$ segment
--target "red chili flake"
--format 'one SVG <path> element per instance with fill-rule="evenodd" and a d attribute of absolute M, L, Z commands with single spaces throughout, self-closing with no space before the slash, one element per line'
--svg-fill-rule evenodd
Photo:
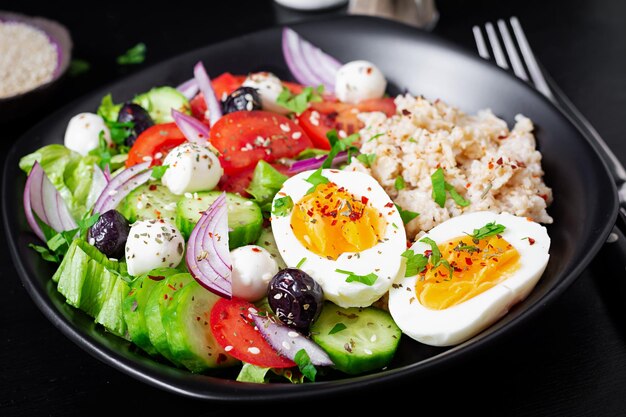
<path fill-rule="evenodd" d="M 403 108 L 402 113 L 404 116 L 408 116 L 412 114 L 409 110 L 405 109 L 404 110 Z"/>
<path fill-rule="evenodd" d="M 494 166 L 492 162 L 489 162 L 488 164 L 488 168 L 491 169 L 493 169 Z"/>
<path fill-rule="evenodd" d="M 328 194 L 325 196 L 325 199 L 329 199 L 331 198 L 333 193 L 332 192 Z"/>
<path fill-rule="evenodd" d="M 468 266 L 471 266 L 473 263 L 471 259 L 472 258 L 467 257 L 466 256 L 465 261 Z"/>
<path fill-rule="evenodd" d="M 335 220 L 332 220 L 331 225 L 331 226 L 335 226 L 337 222 L 336 218 Z"/>
<path fill-rule="evenodd" d="M 498 138 L 499 139 L 501 140 L 509 138 L 508 137 L 508 135 L 499 135 Z"/>
<path fill-rule="evenodd" d="M 519 166 L 521 168 L 526 168 L 526 166 L 524 162 L 520 161 L 516 161 L 518 167 Z"/>
<path fill-rule="evenodd" d="M 429 257 L 431 256 L 432 252 L 432 250 L 427 250 L 424 252 L 424 256 Z"/>
<path fill-rule="evenodd" d="M 313 215 L 313 211 L 309 210 L 307 210 L 307 215 L 310 217 L 314 216 Z"/>
<path fill-rule="evenodd" d="M 160 281 L 166 278 L 164 277 L 166 276 L 156 276 L 148 275 L 148 278 L 155 281 Z"/>
<path fill-rule="evenodd" d="M 391 202 L 388 203 L 384 205 L 386 206 L 383 207 L 390 208 L 394 207 L 394 204 Z"/>
<path fill-rule="evenodd" d="M 149 186 L 149 190 L 151 191 L 155 191 L 157 189 L 157 185 L 156 184 L 152 184 Z"/>
<path fill-rule="evenodd" d="M 497 161 L 496 161 L 498 165 L 502 165 L 503 164 L 503 160 L 501 156 Z"/>
<path fill-rule="evenodd" d="M 254 252 L 260 252 L 262 251 L 258 248 L 257 247 L 253 247 L 252 250 Z"/>
<path fill-rule="evenodd" d="M 176 291 L 176 287 L 171 284 L 168 284 L 168 287 L 173 290 Z"/>
<path fill-rule="evenodd" d="M 362 195 L 361 200 L 362 204 L 366 205 L 368 203 L 369 199 L 367 197 L 363 196 Z"/>
<path fill-rule="evenodd" d="M 494 257 L 492 258 L 493 262 L 499 262 L 498 258 Z"/>
<path fill-rule="evenodd" d="M 471 186 L 471 183 L 468 182 L 465 187 L 468 188 L 472 187 Z"/>
<path fill-rule="evenodd" d="M 532 245 L 536 242 L 535 239 L 534 239 L 530 237 L 528 237 L 528 241 L 530 245 Z"/>
<path fill-rule="evenodd" d="M 164 294 L 164 299 L 167 300 L 168 299 L 168 295 L 166 294 Z"/>
<path fill-rule="evenodd" d="M 155 213 L 159 219 L 161 217 L 161 213 L 160 211 L 155 209 L 155 211 L 154 209 Z"/>
<path fill-rule="evenodd" d="M 548 200 L 548 198 L 547 194 L 540 194 L 539 196 L 546 201 Z"/>
<path fill-rule="evenodd" d="M 198 315 L 196 318 L 197 321 L 200 321 L 201 319 Z"/>
<path fill-rule="evenodd" d="M 453 267 L 453 270 L 458 273 L 462 272 L 463 270 L 459 267 L 455 267 L 457 266 Z"/>
<path fill-rule="evenodd" d="M 512 169 L 516 169 L 518 167 L 516 165 L 512 164 L 511 167 Z"/>

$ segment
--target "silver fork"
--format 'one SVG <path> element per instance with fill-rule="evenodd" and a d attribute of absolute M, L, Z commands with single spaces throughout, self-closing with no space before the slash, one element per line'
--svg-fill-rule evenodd
<path fill-rule="evenodd" d="M 504 19 L 497 20 L 498 33 L 492 23 L 488 22 L 483 26 L 496 64 L 503 69 L 510 70 L 519 78 L 527 82 L 554 103 L 580 130 L 593 147 L 598 151 L 608 165 L 617 187 L 620 205 L 618 220 L 617 224 L 622 232 L 626 232 L 626 169 L 592 125 L 564 93 L 537 60 L 529 44 L 519 21 L 517 17 L 513 16 L 508 20 L 513 32 L 513 37 Z M 491 56 L 481 27 L 473 26 L 473 32 L 478 52 L 481 57 L 490 60 Z M 612 235 L 608 241 L 615 241 L 618 237 Z M 500 37 L 504 45 L 504 50 L 501 44 Z"/>

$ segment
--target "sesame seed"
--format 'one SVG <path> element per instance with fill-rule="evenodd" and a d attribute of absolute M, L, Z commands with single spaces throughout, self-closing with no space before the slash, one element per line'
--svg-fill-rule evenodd
<path fill-rule="evenodd" d="M 296 140 L 300 138 L 302 136 L 301 132 L 295 132 L 292 134 L 292 138 Z"/>
<path fill-rule="evenodd" d="M 233 346 L 229 345 L 227 346 L 223 349 L 227 352 L 231 351 L 233 348 Z"/>
<path fill-rule="evenodd" d="M 288 334 L 289 337 L 294 338 L 299 337 L 299 333 L 293 331 L 289 331 Z"/>
<path fill-rule="evenodd" d="M 285 341 L 284 340 L 281 344 L 283 348 L 285 348 L 287 350 L 291 349 L 291 347 L 289 343 Z"/>
<path fill-rule="evenodd" d="M 256 347 L 250 347 L 247 349 L 249 353 L 255 354 L 255 355 L 260 353 L 260 349 Z"/>

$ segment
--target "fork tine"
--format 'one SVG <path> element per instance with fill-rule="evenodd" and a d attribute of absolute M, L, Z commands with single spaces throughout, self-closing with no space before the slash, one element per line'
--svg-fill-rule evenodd
<path fill-rule="evenodd" d="M 490 55 L 488 50 L 480 27 L 476 25 L 472 28 L 479 55 L 484 59 L 490 59 Z"/>
<path fill-rule="evenodd" d="M 528 81 L 528 76 L 522 64 L 516 47 L 512 40 L 510 33 L 506 24 L 501 18 L 497 22 L 498 27 L 502 38 L 510 61 L 514 72 L 517 76 L 525 81 Z"/>
<path fill-rule="evenodd" d="M 494 28 L 492 23 L 488 22 L 485 26 L 487 34 L 496 62 L 498 66 L 504 69 L 508 69 L 509 67 L 504 54 L 501 47 L 497 34 Z"/>
<path fill-rule="evenodd" d="M 514 16 L 509 19 L 515 36 L 529 71 L 531 79 L 538 90 L 547 97 L 552 98 L 554 97 L 545 79 L 525 36 L 525 35 L 517 17 Z"/>

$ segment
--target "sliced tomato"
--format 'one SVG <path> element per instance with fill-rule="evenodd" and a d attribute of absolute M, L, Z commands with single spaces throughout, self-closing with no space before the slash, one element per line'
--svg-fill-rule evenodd
<path fill-rule="evenodd" d="M 262 334 L 255 328 L 253 320 L 248 317 L 249 309 L 256 309 L 255 305 L 245 300 L 235 298 L 228 300 L 223 298 L 217 301 L 211 310 L 210 321 L 211 330 L 217 341 L 230 355 L 239 360 L 256 366 L 276 368 L 285 368 L 297 366 L 292 360 L 278 354 L 264 338 Z"/>
<path fill-rule="evenodd" d="M 163 159 L 169 151 L 185 142 L 186 138 L 173 121 L 172 123 L 157 124 L 150 127 L 140 134 L 129 151 L 126 163 L 127 167 L 150 160 L 156 165 L 160 165 Z"/>
<path fill-rule="evenodd" d="M 312 147 L 312 142 L 304 131 L 293 121 L 284 116 L 275 113 L 264 111 L 237 111 L 223 116 L 211 129 L 210 141 L 220 153 L 220 162 L 226 174 L 230 175 L 242 172 L 255 166 L 259 159 L 271 163 L 283 158 L 293 158 L 306 149 Z"/>
<path fill-rule="evenodd" d="M 217 187 L 219 190 L 239 194 L 244 197 L 248 198 L 251 197 L 246 191 L 253 177 L 254 171 L 254 167 L 252 167 L 235 174 L 229 175 L 223 175 Z M 270 164 L 280 172 L 290 177 L 289 167 L 283 164 L 277 163 Z"/>
<path fill-rule="evenodd" d="M 299 123 L 302 128 L 308 135 L 316 148 L 325 149 L 331 149 L 326 135 L 328 131 L 332 130 L 343 131 L 347 136 L 357 132 L 364 127 L 362 122 L 358 119 L 357 115 L 362 112 L 368 112 L 379 111 L 384 113 L 389 117 L 395 114 L 396 109 L 393 98 L 384 98 L 380 99 L 375 99 L 365 100 L 355 105 L 327 100 L 320 102 L 313 102 L 308 110 L 302 113 L 298 118 Z"/>

